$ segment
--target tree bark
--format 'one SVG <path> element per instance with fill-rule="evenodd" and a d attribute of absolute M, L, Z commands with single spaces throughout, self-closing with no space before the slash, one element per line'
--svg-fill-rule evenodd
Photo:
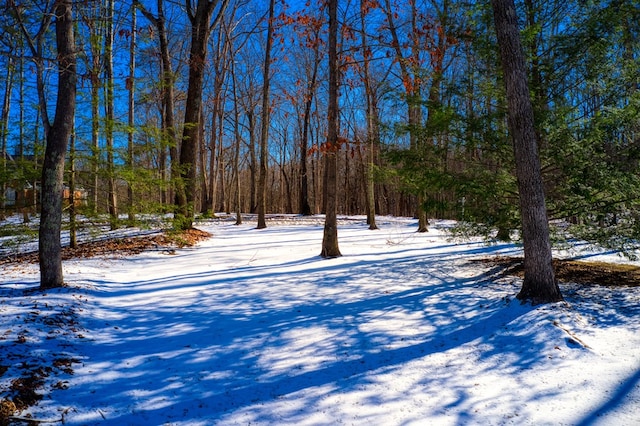
<path fill-rule="evenodd" d="M 227 59 L 230 48 L 229 34 L 225 33 L 225 37 L 219 37 L 214 58 L 215 76 L 213 82 L 213 100 L 209 147 L 210 154 L 209 159 L 208 194 L 203 197 L 206 203 L 202 210 L 215 214 L 215 203 L 217 191 L 217 173 L 218 153 L 217 148 L 219 139 L 221 148 L 222 148 L 222 140 L 218 136 L 223 134 L 217 123 L 224 116 L 225 112 L 223 104 L 225 99 L 224 86 L 230 66 Z M 230 31 L 226 27 L 225 32 Z M 235 10 L 231 15 L 235 15 Z M 224 34 L 221 30 L 220 35 Z"/>
<path fill-rule="evenodd" d="M 72 124 L 72 132 L 70 138 L 69 145 L 69 200 L 68 198 L 69 206 L 69 247 L 74 249 L 78 247 L 77 238 L 77 218 L 75 193 L 76 191 L 76 157 L 76 143 L 75 120 L 74 116 Z"/>
<path fill-rule="evenodd" d="M 329 97 L 327 115 L 327 137 L 325 157 L 325 187 L 326 201 L 325 220 L 321 256 L 325 258 L 332 258 L 341 256 L 338 243 L 337 220 L 337 152 L 339 148 L 338 141 L 338 73 L 337 40 L 337 7 L 338 0 L 329 0 L 328 4 L 329 12 L 329 34 L 328 39 L 329 75 Z"/>
<path fill-rule="evenodd" d="M 423 118 L 421 102 L 421 80 L 416 73 L 420 71 L 414 69 L 410 70 L 407 64 L 414 63 L 419 63 L 419 54 L 420 50 L 416 43 L 412 43 L 411 56 L 407 58 L 403 54 L 394 19 L 394 14 L 389 0 L 385 0 L 385 12 L 390 33 L 392 37 L 392 43 L 401 72 L 401 76 L 405 87 L 406 95 L 410 144 L 411 149 L 416 150 L 424 149 L 423 144 L 419 139 L 418 134 Z M 418 227 L 417 232 L 423 233 L 428 231 L 429 224 L 426 211 L 424 207 L 425 197 L 424 189 L 420 189 L 417 198 L 417 204 L 415 215 L 418 220 Z M 410 0 L 409 5 L 412 15 L 412 32 L 416 41 L 418 32 L 416 17 L 418 12 L 415 0 Z"/>
<path fill-rule="evenodd" d="M 197 189 L 196 185 L 200 122 L 201 118 L 202 99 L 208 40 L 212 30 L 219 22 L 224 12 L 229 0 L 198 0 L 194 12 L 190 0 L 185 0 L 187 13 L 191 23 L 191 43 L 189 61 L 189 73 L 183 132 L 181 143 L 179 177 L 176 189 L 177 208 L 176 213 L 176 226 L 181 229 L 187 229 L 192 228 Z M 213 24 L 211 21 L 214 9 L 220 4 L 220 8 Z"/>
<path fill-rule="evenodd" d="M 379 137 L 377 99 L 376 101 L 370 70 L 370 53 L 367 38 L 365 20 L 366 13 L 367 13 L 365 1 L 361 0 L 360 4 L 361 28 L 361 45 L 363 53 L 363 64 L 362 68 L 364 85 L 367 104 L 367 115 L 366 119 L 367 125 L 367 141 L 368 151 L 365 180 L 366 178 L 366 206 L 367 222 L 370 230 L 377 230 L 375 200 L 375 185 L 374 176 L 376 148 Z"/>
<path fill-rule="evenodd" d="M 516 298 L 536 303 L 547 303 L 563 300 L 554 275 L 544 191 L 534 123 L 534 115 L 528 87 L 524 55 L 520 39 L 516 10 L 513 0 L 492 0 L 494 18 L 504 77 L 508 109 L 508 124 L 513 142 L 519 193 L 524 251 L 524 266 L 525 274 L 522 288 Z"/>
<path fill-rule="evenodd" d="M 104 55 L 106 88 L 105 93 L 105 136 L 107 155 L 107 175 L 108 197 L 108 210 L 110 218 L 110 226 L 112 230 L 116 229 L 118 225 L 118 204 L 115 177 L 115 156 L 114 137 L 115 115 L 114 110 L 115 106 L 114 87 L 113 54 L 114 36 L 114 0 L 107 0 L 106 5 L 107 18 Z"/>
<path fill-rule="evenodd" d="M 321 60 L 320 47 L 321 49 L 320 36 L 321 27 L 318 25 L 309 27 L 310 34 L 306 36 L 308 39 L 307 43 L 311 44 L 313 51 L 313 57 L 310 71 L 306 70 L 307 82 L 304 103 L 304 111 L 302 119 L 302 128 L 299 158 L 300 167 L 299 186 L 298 213 L 304 216 L 308 216 L 313 214 L 310 201 L 308 161 L 309 139 L 312 109 L 313 102 L 317 89 L 318 72 Z"/>
<path fill-rule="evenodd" d="M 54 11 L 55 21 L 58 69 L 58 89 L 54 121 L 47 135 L 47 142 L 42 173 L 42 204 L 39 237 L 40 289 L 46 289 L 63 286 L 63 278 L 60 233 L 61 228 L 63 189 L 63 178 L 66 150 L 71 135 L 76 101 L 76 60 L 74 36 L 73 29 L 72 0 L 61 0 L 56 3 Z"/>
<path fill-rule="evenodd" d="M 256 123 L 253 103 L 247 106 L 245 113 L 247 119 L 249 135 L 249 155 L 250 189 L 250 199 L 249 201 L 250 213 L 257 213 L 257 199 L 256 176 L 258 165 L 257 167 L 256 148 Z"/>
<path fill-rule="evenodd" d="M 100 130 L 100 90 L 101 84 L 99 76 L 101 65 L 101 51 L 102 47 L 100 42 L 102 25 L 98 18 L 102 13 L 102 4 L 98 3 L 86 7 L 91 7 L 91 12 L 93 16 L 87 20 L 89 27 L 90 34 L 89 34 L 91 58 L 91 63 L 87 65 L 90 79 L 91 93 L 91 147 L 92 149 L 90 161 L 91 167 L 91 190 L 92 208 L 94 214 L 98 214 L 99 196 L 99 190 L 100 150 L 99 136 Z"/>
<path fill-rule="evenodd" d="M 11 102 L 10 102 L 13 84 L 13 77 L 15 70 L 11 56 L 9 56 L 6 76 L 4 97 L 0 119 L 0 141 L 1 145 L 0 150 L 0 154 L 2 158 L 1 162 L 3 171 L 7 170 L 7 142 L 9 131 L 9 118 Z M 0 188 L 0 199 L 1 203 L 0 208 L 0 219 L 5 219 L 5 202 L 4 197 L 7 186 L 6 180 L 2 178 L 2 184 Z"/>
<path fill-rule="evenodd" d="M 263 75 L 263 84 L 262 117 L 258 181 L 257 202 L 257 212 L 258 214 L 257 229 L 261 229 L 266 228 L 266 189 L 268 154 L 268 144 L 270 120 L 270 104 L 269 100 L 270 86 L 270 73 L 271 53 L 273 34 L 275 0 L 270 0 L 269 7 L 267 36 Z"/>
<path fill-rule="evenodd" d="M 319 47 L 317 44 L 314 48 L 314 62 L 310 81 L 308 83 L 304 109 L 300 156 L 300 182 L 299 205 L 299 212 L 301 215 L 308 216 L 312 214 L 311 206 L 309 200 L 309 183 L 307 161 L 307 157 L 309 141 L 309 131 L 313 99 L 316 88 L 316 83 L 319 65 Z"/>
<path fill-rule="evenodd" d="M 131 25 L 132 29 L 130 37 L 129 68 L 129 78 L 127 82 L 128 94 L 128 157 L 127 161 L 130 174 L 130 180 L 128 186 L 128 218 L 131 223 L 135 221 L 133 180 L 134 172 L 134 136 L 135 114 L 135 81 L 136 59 L 135 49 L 136 47 L 137 23 L 137 11 L 135 7 L 131 8 Z"/>
<path fill-rule="evenodd" d="M 240 167 L 239 168 L 240 160 L 241 139 L 240 126 L 239 101 L 237 89 L 237 83 L 235 63 L 235 50 L 230 48 L 230 54 L 232 85 L 233 102 L 234 128 L 234 136 L 235 140 L 233 164 L 236 176 L 235 188 L 235 198 L 236 220 L 235 225 L 242 225 L 241 200 Z"/>

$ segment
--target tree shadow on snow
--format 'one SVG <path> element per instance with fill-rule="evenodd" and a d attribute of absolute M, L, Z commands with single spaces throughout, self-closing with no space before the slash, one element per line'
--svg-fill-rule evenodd
<path fill-rule="evenodd" d="M 638 393 L 637 388 L 640 382 L 640 369 L 639 369 L 624 381 L 618 388 L 613 391 L 608 399 L 581 420 L 576 426 L 588 426 L 596 424 L 602 420 L 602 418 L 614 411 L 618 408 L 622 406 L 626 399 L 634 390 Z"/>
<path fill-rule="evenodd" d="M 545 343 L 532 338 L 536 331 L 515 336 L 501 333 L 506 325 L 529 312 L 532 308 L 504 301 L 488 289 L 485 299 L 465 290 L 483 285 L 483 276 L 456 277 L 456 256 L 487 252 L 487 247 L 424 255 L 401 249 L 396 257 L 373 262 L 347 259 L 339 263 L 318 262 L 317 258 L 304 259 L 277 266 L 245 266 L 214 273 L 189 274 L 122 285 L 106 281 L 92 283 L 96 290 L 87 290 L 98 303 L 86 308 L 85 324 L 91 331 L 88 341 L 78 349 L 85 352 L 84 368 L 77 370 L 69 391 L 57 394 L 57 402 L 75 407 L 84 424 L 149 424 L 168 421 L 222 421 L 232 413 L 300 394 L 303 404 L 297 415 L 317 405 L 328 395 L 352 390 L 374 381 L 375 375 L 399 369 L 402 365 L 472 344 L 481 347 L 480 356 L 490 363 L 498 351 L 509 351 L 508 366 L 496 360 L 495 368 L 527 369 L 546 358 L 541 351 Z M 403 317 L 413 327 L 404 334 L 383 327 L 387 318 Z M 250 421 L 278 424 L 277 414 L 256 409 Z M 453 406 L 464 407 L 468 396 L 461 390 Z M 377 404 L 389 396 L 377 395 L 366 403 Z M 438 378 L 441 387 L 448 386 L 446 374 Z M 118 307 L 115 298 L 129 302 Z M 294 271 L 303 265 L 304 273 Z"/>

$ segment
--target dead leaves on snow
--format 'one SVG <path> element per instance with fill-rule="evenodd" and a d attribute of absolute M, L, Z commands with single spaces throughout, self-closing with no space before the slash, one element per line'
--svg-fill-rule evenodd
<path fill-rule="evenodd" d="M 556 277 L 560 282 L 574 283 L 586 285 L 591 284 L 613 287 L 627 286 L 634 287 L 640 286 L 640 267 L 634 265 L 600 262 L 593 262 L 559 259 L 554 259 L 553 261 Z M 479 259 L 478 262 L 484 263 L 501 269 L 501 274 L 523 277 L 524 273 L 523 262 L 523 258 L 505 257 L 493 257 L 489 258 Z"/>
<path fill-rule="evenodd" d="M 66 247 L 62 248 L 62 259 L 67 260 L 79 258 L 87 258 L 99 256 L 126 256 L 138 254 L 151 250 L 161 250 L 166 253 L 172 254 L 176 248 L 190 247 L 205 239 L 210 238 L 211 234 L 195 228 L 180 232 L 163 233 L 158 235 L 117 238 L 95 241 L 79 244 L 76 248 Z M 0 259 L 0 264 L 27 263 L 38 263 L 38 252 L 11 255 Z"/>

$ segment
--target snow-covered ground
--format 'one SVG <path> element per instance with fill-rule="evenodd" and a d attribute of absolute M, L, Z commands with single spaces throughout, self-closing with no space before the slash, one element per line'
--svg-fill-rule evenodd
<path fill-rule="evenodd" d="M 60 360 L 58 366 L 73 360 L 71 372 L 57 371 L 45 380 L 46 398 L 27 411 L 36 419 L 57 420 L 73 425 L 640 425 L 640 288 L 616 288 L 562 284 L 565 303 L 532 307 L 515 300 L 521 281 L 494 273 L 489 265 L 469 261 L 494 255 L 521 255 L 514 244 L 450 241 L 445 230 L 449 222 L 435 222 L 429 233 L 417 234 L 415 220 L 379 217 L 380 230 L 370 232 L 361 217 L 340 222 L 339 237 L 342 258 L 320 259 L 323 220 L 270 222 L 268 229 L 256 230 L 254 221 L 237 227 L 225 220 L 197 224 L 214 237 L 195 246 L 170 252 L 154 251 L 124 258 L 114 256 L 66 261 L 63 266 L 69 287 L 42 293 L 26 291 L 38 286 L 38 265 L 3 265 L 0 274 L 0 364 L 10 368 L 0 379 L 0 393 L 18 364 Z M 623 260 L 611 255 L 591 259 Z M 7 360 L 10 350 L 22 353 Z M 586 255 L 577 249 L 571 255 Z"/>

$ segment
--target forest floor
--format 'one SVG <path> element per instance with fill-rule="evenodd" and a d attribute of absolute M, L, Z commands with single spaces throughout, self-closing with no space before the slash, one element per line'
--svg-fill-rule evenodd
<path fill-rule="evenodd" d="M 117 238 L 79 243 L 75 248 L 67 246 L 62 248 L 62 259 L 66 260 L 99 256 L 125 256 L 138 254 L 148 250 L 162 250 L 171 251 L 177 248 L 190 247 L 212 235 L 208 233 L 195 228 L 181 232 L 165 232 L 148 236 Z M 38 263 L 38 252 L 27 252 L 14 254 L 0 258 L 0 265 L 26 263 Z"/>
<path fill-rule="evenodd" d="M 568 282 L 586 285 L 599 285 L 609 287 L 623 287 L 627 286 L 636 287 L 640 286 L 640 267 L 633 265 L 603 262 L 591 262 L 556 258 L 553 261 L 556 277 L 559 282 Z M 505 275 L 512 275 L 522 278 L 524 275 L 523 258 L 515 257 L 508 257 L 496 256 L 498 257 L 485 258 L 477 261 L 496 267 L 497 271 Z"/>
<path fill-rule="evenodd" d="M 165 232 L 148 236 L 117 238 L 82 243 L 73 248 L 68 246 L 62 248 L 62 259 L 67 260 L 103 256 L 120 258 L 152 250 L 160 250 L 171 255 L 178 248 L 190 247 L 212 236 L 210 233 L 194 228 L 180 232 Z M 42 394 L 44 379 L 59 372 L 73 375 L 73 364 L 80 361 L 70 358 L 56 358 L 51 364 L 50 359 L 43 359 L 43 365 L 35 365 L 31 363 L 22 363 L 23 376 L 13 380 L 6 393 L 13 396 L 4 399 L 0 394 L 0 426 L 5 426 L 14 421 L 38 424 L 35 420 L 28 417 L 22 418 L 14 416 L 15 412 L 20 412 L 38 403 L 46 395 Z M 14 254 L 0 258 L 0 265 L 11 266 L 19 269 L 21 264 L 29 264 L 38 263 L 38 252 L 27 252 Z M 49 327 L 62 329 L 66 328 L 74 332 L 78 323 L 69 309 L 65 314 L 47 323 Z M 4 336 L 0 334 L 0 340 L 8 353 L 19 353 L 20 351 L 10 349 L 10 345 L 16 346 L 23 345 L 26 341 L 26 337 L 22 335 L 12 342 L 6 342 Z M 26 328 L 40 312 L 33 309 L 32 316 L 23 318 Z M 60 380 L 52 389 L 66 389 L 66 383 Z M 0 364 L 0 377 L 8 370 L 9 366 Z M 82 337 L 81 332 L 76 335 Z"/>
<path fill-rule="evenodd" d="M 81 364 L 80 360 L 69 357 L 61 356 L 57 358 L 42 358 L 42 365 L 34 365 L 33 359 L 29 362 L 23 362 L 22 368 L 24 374 L 11 382 L 11 386 L 0 394 L 0 426 L 4 426 L 16 422 L 26 422 L 30 424 L 37 424 L 37 419 L 16 417 L 13 415 L 37 404 L 45 397 L 43 383 L 74 374 L 74 365 Z M 63 260 L 87 258 L 102 256 L 115 259 L 124 258 L 145 252 L 156 251 L 171 255 L 178 249 L 192 246 L 213 236 L 209 232 L 194 229 L 180 233 L 166 232 L 145 236 L 118 238 L 82 243 L 75 248 L 64 247 L 63 252 Z M 557 279 L 562 283 L 572 283 L 585 286 L 622 287 L 640 287 L 640 266 L 616 263 L 553 259 Z M 83 339 L 83 331 L 74 308 L 64 309 L 56 316 L 41 315 L 39 307 L 33 305 L 28 315 L 23 316 L 24 329 L 28 331 L 30 323 L 44 322 L 49 328 L 47 339 L 54 339 L 58 336 L 72 335 L 74 338 Z M 477 258 L 468 261 L 489 266 L 487 277 L 523 276 L 523 258 L 496 255 Z M 33 264 L 38 262 L 38 253 L 16 253 L 0 259 L 0 265 L 18 270 L 25 264 Z M 9 346 L 19 347 L 31 338 L 28 333 L 20 334 L 15 338 L 9 329 L 12 339 L 0 334 L 0 341 L 6 352 L 19 354 L 20 350 L 11 350 Z M 51 389 L 67 389 L 67 381 L 60 379 Z M 3 365 L 5 360 L 0 360 L 0 378 L 11 366 Z M 62 413 L 62 421 L 64 422 L 66 413 Z M 38 291 L 31 289 L 24 292 Z"/>
<path fill-rule="evenodd" d="M 193 227 L 193 229 L 181 232 L 167 232 L 157 235 L 135 237 L 119 238 L 81 243 L 76 248 L 64 247 L 62 251 L 63 260 L 101 256 L 109 256 L 114 257 L 139 254 L 147 250 L 161 250 L 170 252 L 176 248 L 190 247 L 205 239 L 210 238 L 211 234 Z M 596 285 L 616 287 L 630 286 L 635 287 L 640 286 L 640 267 L 626 264 L 602 262 L 591 262 L 557 258 L 553 260 L 556 277 L 560 282 L 569 282 L 590 285 Z M 524 274 L 523 263 L 523 258 L 519 257 L 495 256 L 476 260 L 491 266 L 494 273 L 516 276 L 522 278 Z M 0 258 L 0 264 L 38 263 L 38 252 L 29 252 Z"/>

